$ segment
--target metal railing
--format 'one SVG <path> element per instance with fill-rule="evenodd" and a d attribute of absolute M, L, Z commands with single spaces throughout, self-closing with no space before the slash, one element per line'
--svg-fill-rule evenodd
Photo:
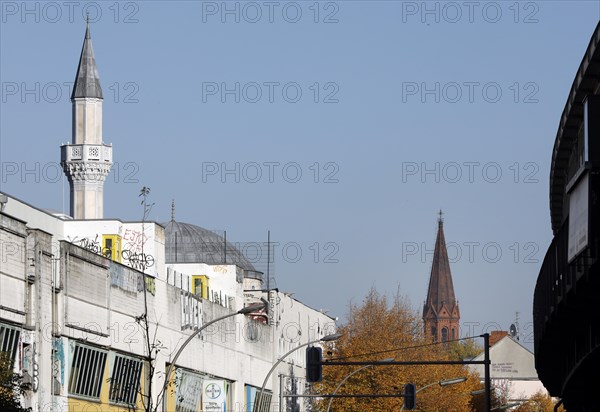
<path fill-rule="evenodd" d="M 567 257 L 568 245 L 568 234 L 569 222 L 567 218 L 552 241 L 547 251 L 540 269 L 534 293 L 533 315 L 534 325 L 534 344 L 536 351 L 539 347 L 541 338 L 546 328 L 546 323 L 557 306 L 572 286 L 574 280 L 570 271 Z"/>

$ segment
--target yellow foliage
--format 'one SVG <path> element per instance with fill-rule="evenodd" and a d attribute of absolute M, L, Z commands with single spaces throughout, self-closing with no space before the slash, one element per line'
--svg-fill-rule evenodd
<path fill-rule="evenodd" d="M 521 405 L 516 409 L 513 410 L 516 412 L 553 412 L 555 403 L 549 395 L 538 390 L 528 401 Z M 562 406 L 558 408 L 560 412 L 564 412 L 565 410 Z"/>
<path fill-rule="evenodd" d="M 354 361 L 374 361 L 390 358 L 400 361 L 418 361 L 449 360 L 450 356 L 447 344 L 433 344 L 425 338 L 420 317 L 403 298 L 396 297 L 392 305 L 388 305 L 387 299 L 372 289 L 361 306 L 351 305 L 348 323 L 339 329 L 344 336 L 325 350 L 332 359 Z M 452 378 L 466 377 L 468 381 L 443 387 L 437 384 L 427 387 L 417 394 L 417 411 L 450 411 L 455 412 L 470 411 L 471 391 L 480 389 L 479 376 L 470 373 L 464 365 L 407 365 L 367 366 L 349 378 L 339 390 L 337 394 L 402 394 L 405 383 L 414 383 L 418 391 L 427 385 Z M 383 412 L 398 411 L 403 403 L 403 398 L 334 398 L 330 411 L 345 412 L 379 411 Z M 315 386 L 316 393 L 331 394 L 342 379 L 362 366 L 324 366 L 323 371 L 323 381 Z M 325 399 L 318 404 L 317 410 L 326 411 L 330 399 Z"/>

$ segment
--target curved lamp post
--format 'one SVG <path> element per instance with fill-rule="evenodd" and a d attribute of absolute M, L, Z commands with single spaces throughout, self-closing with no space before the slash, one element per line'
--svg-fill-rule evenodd
<path fill-rule="evenodd" d="M 176 362 L 185 347 L 201 332 L 211 325 L 222 320 L 241 314 L 248 314 L 265 308 L 267 303 L 260 303 L 252 304 L 243 308 L 236 312 L 230 313 L 215 319 L 205 324 L 200 328 L 192 333 L 187 339 L 181 346 L 171 361 L 165 377 L 165 380 L 161 391 L 161 395 L 164 400 L 164 394 Z"/>
<path fill-rule="evenodd" d="M 361 371 L 374 365 L 365 365 L 346 375 L 340 382 L 337 386 L 332 394 L 333 395 L 335 395 L 344 383 L 351 377 Z M 334 398 L 332 396 L 329 401 L 328 406 L 326 412 L 329 412 L 330 410 L 331 405 Z M 387 358 L 379 361 L 380 362 L 391 362 L 395 360 L 394 358 Z"/>
<path fill-rule="evenodd" d="M 442 387 L 451 385 L 461 383 L 467 380 L 467 377 L 457 377 L 459 378 L 455 378 L 446 380 L 442 380 L 428 384 L 418 389 L 415 393 L 415 394 L 420 392 L 432 386 L 437 385 L 441 386 Z M 403 404 L 400 410 L 401 411 L 405 410 L 404 409 L 404 405 Z"/>
<path fill-rule="evenodd" d="M 518 402 L 511 402 L 513 403 L 508 403 L 504 405 L 491 409 L 491 412 L 498 411 L 503 411 L 508 409 L 514 407 L 522 405 L 522 403 Z"/>
<path fill-rule="evenodd" d="M 264 380 L 263 384 L 259 393 L 255 400 L 254 404 L 253 411 L 258 411 L 258 406 L 262 404 L 262 399 L 265 388 L 269 378 L 275 369 L 288 355 L 301 348 L 313 344 L 321 342 L 327 342 L 334 341 L 340 338 L 342 334 L 337 333 L 333 334 L 327 335 L 317 340 L 307 342 L 298 346 L 298 347 L 292 349 L 279 358 L 269 371 Z"/>

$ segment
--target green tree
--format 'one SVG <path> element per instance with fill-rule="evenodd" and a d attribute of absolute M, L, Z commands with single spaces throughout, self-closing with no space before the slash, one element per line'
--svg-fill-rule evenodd
<path fill-rule="evenodd" d="M 13 370 L 13 362 L 9 354 L 5 352 L 0 352 L 0 410 L 8 412 L 26 412 L 31 411 L 31 408 L 24 408 L 21 404 L 20 398 L 30 388 L 29 384 L 23 382 L 22 376 Z"/>
<path fill-rule="evenodd" d="M 483 351 L 483 347 L 479 344 L 473 339 L 466 339 L 459 341 L 454 341 L 449 343 L 448 346 L 449 357 L 452 359 L 461 360 L 470 360 L 479 355 Z"/>

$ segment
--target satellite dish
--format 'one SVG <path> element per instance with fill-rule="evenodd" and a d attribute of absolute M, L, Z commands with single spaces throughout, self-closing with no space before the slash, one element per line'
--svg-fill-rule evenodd
<path fill-rule="evenodd" d="M 515 338 L 517 337 L 518 340 L 517 333 L 518 333 L 517 328 L 515 324 L 511 324 L 509 329 L 510 333 L 510 336 L 513 338 Z"/>

